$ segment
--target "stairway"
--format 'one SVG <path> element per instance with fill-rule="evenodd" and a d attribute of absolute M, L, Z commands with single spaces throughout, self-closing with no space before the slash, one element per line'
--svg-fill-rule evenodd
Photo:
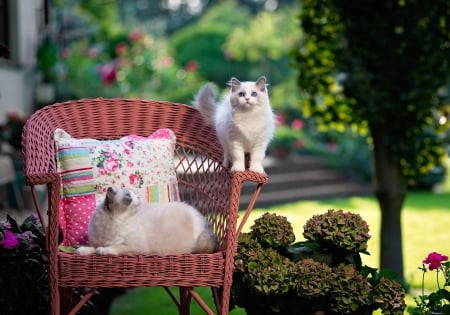
<path fill-rule="evenodd" d="M 325 168 L 316 157 L 309 155 L 301 155 L 299 156 L 293 156 L 283 159 L 279 159 L 268 156 L 265 161 L 265 170 L 269 177 L 268 183 L 263 186 L 262 191 L 256 203 L 257 208 L 277 205 L 302 200 L 317 200 L 351 196 L 366 195 L 372 194 L 371 184 L 359 182 L 347 175 Z M 251 194 L 254 188 L 254 184 L 246 183 L 243 188 L 241 195 L 241 209 L 245 208 L 251 198 Z"/>

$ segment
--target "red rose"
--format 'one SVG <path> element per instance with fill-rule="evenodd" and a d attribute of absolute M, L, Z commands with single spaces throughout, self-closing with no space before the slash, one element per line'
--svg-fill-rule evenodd
<path fill-rule="evenodd" d="M 439 269 L 441 265 L 441 261 L 442 262 L 448 261 L 448 257 L 440 254 L 436 252 L 431 252 L 423 261 L 423 263 L 428 265 L 430 271 L 431 270 Z"/>

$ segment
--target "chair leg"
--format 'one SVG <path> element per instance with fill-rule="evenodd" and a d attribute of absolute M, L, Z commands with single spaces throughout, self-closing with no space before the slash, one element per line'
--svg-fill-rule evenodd
<path fill-rule="evenodd" d="M 190 315 L 190 307 L 191 297 L 192 297 L 189 291 L 189 288 L 185 287 L 179 287 L 179 291 L 180 297 L 179 302 L 180 300 L 179 309 L 179 314 L 182 315 Z"/>
<path fill-rule="evenodd" d="M 191 297 L 195 299 L 199 306 L 203 309 L 206 314 L 210 315 L 214 315 L 214 313 L 206 303 L 203 299 L 194 289 L 195 288 L 189 288 L 188 290 Z M 217 308 L 216 308 L 217 310 L 219 309 Z M 216 305 L 217 307 L 217 304 Z"/>
<path fill-rule="evenodd" d="M 73 288 L 61 288 L 59 289 L 61 308 L 61 315 L 66 315 L 64 314 L 72 315 L 76 315 L 83 307 L 97 292 L 97 290 L 92 288 L 79 288 L 80 292 L 75 293 Z"/>

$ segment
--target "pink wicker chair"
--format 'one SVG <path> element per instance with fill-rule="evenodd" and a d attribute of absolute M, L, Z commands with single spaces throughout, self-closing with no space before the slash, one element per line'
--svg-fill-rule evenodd
<path fill-rule="evenodd" d="M 263 184 L 267 182 L 267 176 L 249 171 L 232 173 L 222 166 L 222 151 L 213 129 L 204 123 L 199 113 L 190 106 L 168 102 L 133 99 L 105 99 L 99 98 L 70 101 L 48 106 L 34 113 L 26 123 L 23 134 L 23 148 L 26 184 L 30 185 L 36 208 L 41 221 L 46 224 L 46 236 L 49 259 L 50 314 L 75 314 L 92 296 L 100 288 L 155 286 L 164 287 L 177 306 L 180 314 L 189 314 L 190 303 L 193 298 L 209 314 L 214 314 L 196 291 L 194 287 L 211 287 L 216 314 L 228 314 L 230 291 L 232 282 L 233 262 L 237 244 L 237 236 L 254 205 Z M 196 207 L 207 216 L 219 238 L 219 251 L 212 254 L 154 255 L 125 255 L 109 256 L 93 255 L 83 256 L 58 250 L 59 238 L 58 206 L 60 199 L 60 176 L 56 171 L 55 148 L 52 132 L 57 128 L 62 128 L 77 138 L 116 139 L 128 134 L 148 135 L 160 128 L 170 128 L 175 132 L 177 139 L 175 155 L 179 161 L 176 166 L 180 192 L 183 200 Z M 255 191 L 237 227 L 241 188 L 246 181 L 255 182 Z M 46 184 L 48 188 L 48 218 L 44 217 L 37 201 L 34 185 Z M 80 297 L 74 296 L 74 292 L 83 292 Z M 179 288 L 179 294 L 173 292 L 173 288 Z"/>

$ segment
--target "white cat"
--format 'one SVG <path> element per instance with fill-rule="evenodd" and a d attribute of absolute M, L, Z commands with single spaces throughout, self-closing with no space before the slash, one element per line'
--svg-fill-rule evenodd
<path fill-rule="evenodd" d="M 133 192 L 126 189 L 114 189 L 109 186 L 104 201 L 99 204 L 94 213 L 89 224 L 88 231 L 89 246 L 84 246 L 77 249 L 78 253 L 84 255 L 95 253 L 102 255 L 128 253 L 146 253 L 169 254 L 194 253 L 211 253 L 217 250 L 217 237 L 212 231 L 206 219 L 194 208 L 184 202 L 144 203 Z"/>
<path fill-rule="evenodd" d="M 232 78 L 229 84 L 231 87 L 229 94 L 225 96 L 221 102 L 216 103 L 217 93 L 217 89 L 212 83 L 208 83 L 201 87 L 194 100 L 194 107 L 200 111 L 207 122 L 214 126 L 216 130 L 218 138 L 224 150 L 224 158 L 223 163 L 225 167 L 232 163 L 231 171 L 241 171 L 245 170 L 245 154 L 249 152 L 250 158 L 250 164 L 249 169 L 256 172 L 263 173 L 264 171 L 262 163 L 265 155 L 268 144 L 273 136 L 275 125 L 274 116 L 270 105 L 266 82 L 266 78 L 262 76 L 255 82 L 240 82 L 237 78 Z"/>

